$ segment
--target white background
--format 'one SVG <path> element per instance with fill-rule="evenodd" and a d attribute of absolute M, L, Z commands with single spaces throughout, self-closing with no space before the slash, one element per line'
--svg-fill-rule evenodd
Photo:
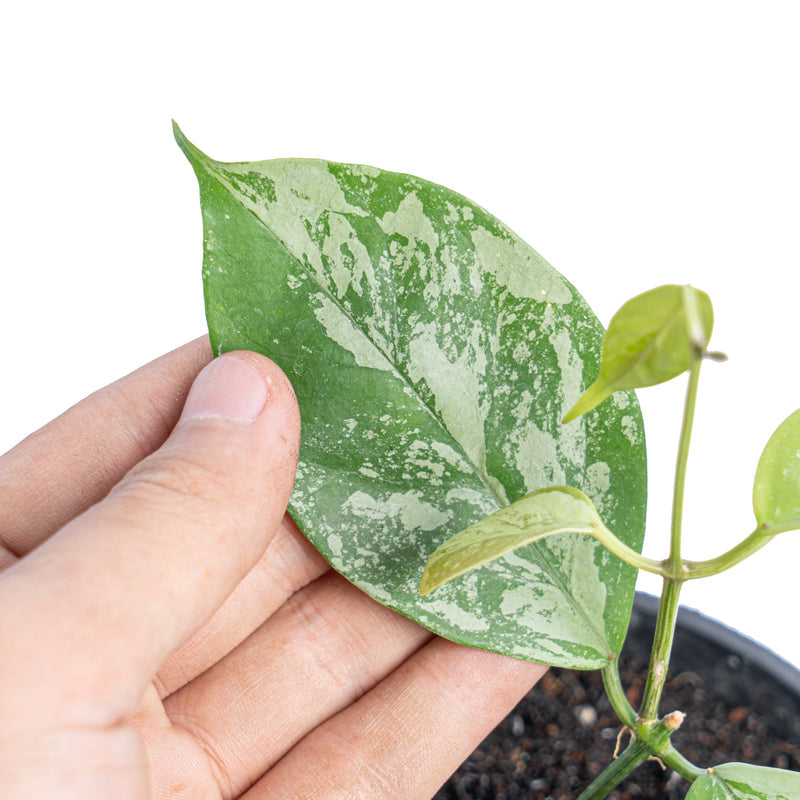
<path fill-rule="evenodd" d="M 85 395 L 205 330 L 201 282 L 201 224 L 195 176 L 171 138 L 170 118 L 205 152 L 222 161 L 297 156 L 357 162 L 420 175 L 464 193 L 507 223 L 577 286 L 605 324 L 624 299 L 662 283 L 690 283 L 710 293 L 717 312 L 712 346 L 729 353 L 729 363 L 704 367 L 686 506 L 686 556 L 703 559 L 729 548 L 753 528 L 750 498 L 754 466 L 770 433 L 800 403 L 797 334 L 800 275 L 799 34 L 794 2 L 415 2 L 217 2 L 15 3 L 0 21 L 0 74 L 2 78 L 0 233 L 3 361 L 1 451 Z M 786 533 L 747 563 L 722 576 L 685 586 L 683 601 L 764 642 L 800 666 L 797 618 L 800 534 Z M 649 435 L 651 495 L 646 553 L 661 558 L 667 549 L 671 484 L 683 382 L 640 392 Z M 658 581 L 642 580 L 642 588 L 658 592 Z"/>

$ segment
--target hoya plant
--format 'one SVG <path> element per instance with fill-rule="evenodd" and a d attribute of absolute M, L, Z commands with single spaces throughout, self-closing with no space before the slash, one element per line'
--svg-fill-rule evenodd
<path fill-rule="evenodd" d="M 691 563 L 681 555 L 681 512 L 684 476 L 700 365 L 707 359 L 713 314 L 708 296 L 690 287 L 666 286 L 632 299 L 604 330 L 578 291 L 501 222 L 458 193 L 414 176 L 306 158 L 229 164 L 212 160 L 190 143 L 176 126 L 174 135 L 199 179 L 204 228 L 204 285 L 210 337 L 215 353 L 247 348 L 266 354 L 280 365 L 293 382 L 303 420 L 303 436 L 290 513 L 331 565 L 373 598 L 451 640 L 508 655 L 574 669 L 601 669 L 611 703 L 631 736 L 628 746 L 581 798 L 601 798 L 643 760 L 656 755 L 691 781 L 690 798 L 800 798 L 800 774 L 739 764 L 693 766 L 672 745 L 669 738 L 683 718 L 677 710 L 660 717 L 659 701 L 666 675 L 681 586 L 685 581 L 724 571 L 782 531 L 800 527 L 800 413 L 791 416 L 773 435 L 758 466 L 754 498 L 757 527 L 741 544 L 715 559 Z M 633 391 L 687 373 L 689 381 L 677 473 L 670 554 L 660 561 L 641 556 L 645 520 L 646 462 L 641 414 Z M 641 709 L 629 706 L 616 664 L 626 634 L 639 568 L 665 579 L 650 671 Z"/>

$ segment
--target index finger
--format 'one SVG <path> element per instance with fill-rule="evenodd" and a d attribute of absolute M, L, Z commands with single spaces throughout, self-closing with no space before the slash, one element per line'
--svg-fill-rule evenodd
<path fill-rule="evenodd" d="M 28 437 L 0 459 L 0 569 L 31 551 L 66 523 L 98 501 L 136 464 L 162 444 L 177 421 L 191 384 L 199 372 L 212 358 L 207 336 L 202 337 L 163 356 L 86 398 Z"/>

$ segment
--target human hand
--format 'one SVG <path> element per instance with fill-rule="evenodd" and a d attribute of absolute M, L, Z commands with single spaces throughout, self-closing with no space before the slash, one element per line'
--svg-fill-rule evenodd
<path fill-rule="evenodd" d="M 227 354 L 199 373 L 212 357 L 206 340 L 197 340 L 91 396 L 0 458 L 0 797 L 67 800 L 167 798 L 319 798 L 427 799 L 545 670 L 541 666 L 463 647 L 436 637 L 365 596 L 330 569 L 284 513 L 294 477 L 300 424 L 291 386 L 274 364 L 253 353 Z"/>

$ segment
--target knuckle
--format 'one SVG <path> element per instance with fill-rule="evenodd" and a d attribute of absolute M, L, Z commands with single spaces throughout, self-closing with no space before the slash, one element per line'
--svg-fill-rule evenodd
<path fill-rule="evenodd" d="M 125 494 L 146 495 L 149 505 L 177 510 L 200 504 L 206 507 L 210 503 L 221 506 L 230 504 L 232 495 L 236 493 L 236 488 L 217 467 L 187 454 L 164 454 L 159 451 L 143 461 L 130 472 L 120 488 Z"/>

